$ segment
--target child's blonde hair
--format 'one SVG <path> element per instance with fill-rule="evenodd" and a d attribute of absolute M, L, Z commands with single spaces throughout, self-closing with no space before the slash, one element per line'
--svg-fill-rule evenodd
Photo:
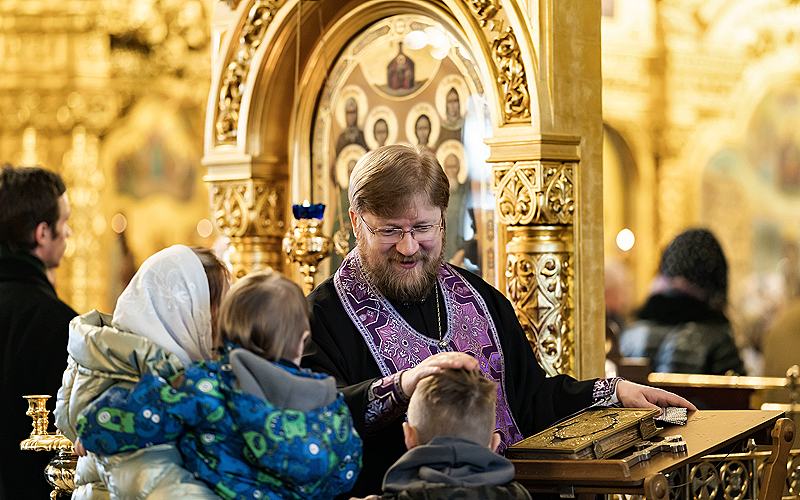
<path fill-rule="evenodd" d="M 309 330 L 309 308 L 300 287 L 277 272 L 265 271 L 250 274 L 240 279 L 232 286 L 221 307 L 219 319 L 219 328 L 223 339 L 236 343 L 248 350 L 270 360 L 287 359 L 295 358 L 304 333 Z"/>
<path fill-rule="evenodd" d="M 484 377 L 482 373 L 476 370 L 456 369 L 443 369 L 420 380 L 411 398 L 407 414 L 409 424 L 415 428 L 420 444 L 426 444 L 435 437 L 440 436 L 456 437 L 469 440 L 484 446 L 490 443 L 495 428 L 496 384 Z"/>

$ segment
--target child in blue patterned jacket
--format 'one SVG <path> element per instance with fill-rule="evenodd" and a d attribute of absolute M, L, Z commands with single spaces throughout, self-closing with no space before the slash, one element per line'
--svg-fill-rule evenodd
<path fill-rule="evenodd" d="M 232 287 L 221 308 L 218 329 L 224 353 L 218 360 L 194 363 L 181 375 L 170 381 L 150 375 L 145 376 L 131 391 L 113 387 L 85 410 L 78 422 L 78 432 L 84 448 L 97 454 L 108 455 L 176 440 L 187 468 L 224 498 L 331 498 L 352 488 L 361 466 L 361 441 L 354 428 L 350 413 L 332 378 L 298 368 L 304 342 L 309 334 L 308 309 L 302 293 L 297 285 L 277 273 L 256 273 L 244 277 Z"/>

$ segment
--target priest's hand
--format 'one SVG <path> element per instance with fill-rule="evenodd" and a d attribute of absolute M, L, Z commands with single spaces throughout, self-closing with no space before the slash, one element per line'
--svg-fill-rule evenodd
<path fill-rule="evenodd" d="M 616 391 L 617 397 L 624 407 L 643 408 L 648 408 L 683 407 L 689 410 L 696 410 L 697 408 L 689 401 L 673 393 L 661 389 L 637 384 L 626 380 L 622 380 L 617 383 Z"/>
<path fill-rule="evenodd" d="M 430 356 L 414 367 L 406 370 L 401 373 L 400 383 L 403 391 L 407 397 L 411 397 L 419 381 L 428 376 L 432 375 L 442 369 L 462 369 L 473 370 L 478 369 L 478 361 L 470 355 L 460 352 L 445 352 Z"/>

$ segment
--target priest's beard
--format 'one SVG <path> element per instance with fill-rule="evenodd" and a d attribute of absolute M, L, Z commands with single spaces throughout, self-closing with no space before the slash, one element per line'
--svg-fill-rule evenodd
<path fill-rule="evenodd" d="M 358 248 L 364 268 L 371 282 L 384 296 L 393 301 L 408 302 L 420 302 L 430 294 L 436 282 L 439 269 L 443 262 L 444 245 L 436 256 L 420 247 L 417 253 L 411 256 L 406 256 L 398 252 L 393 248 L 390 253 L 366 249 L 364 245 L 359 244 Z M 398 267 L 395 263 L 409 263 L 421 260 L 422 265 L 409 270 Z"/>

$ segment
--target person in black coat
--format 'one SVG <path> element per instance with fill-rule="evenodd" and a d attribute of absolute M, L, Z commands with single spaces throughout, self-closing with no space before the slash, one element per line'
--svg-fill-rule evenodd
<path fill-rule="evenodd" d="M 55 289 L 48 276 L 60 263 L 70 231 L 67 221 L 70 211 L 63 181 L 57 174 L 40 168 L 17 168 L 5 165 L 0 172 L 0 373 L 2 377 L 0 400 L 4 402 L 6 411 L 4 428 L 0 438 L 0 452 L 3 462 L 0 472 L 0 498 L 47 498 L 51 489 L 46 482 L 43 471 L 52 455 L 20 450 L 19 443 L 30 435 L 32 427 L 23 395 L 43 394 L 56 395 L 66 363 L 68 324 L 78 314 L 58 298 Z"/>
<path fill-rule="evenodd" d="M 620 351 L 624 356 L 649 358 L 654 372 L 692 373 L 719 375 L 745 375 L 744 366 L 735 343 L 731 325 L 724 312 L 727 305 L 728 277 L 728 265 L 720 244 L 711 232 L 703 228 L 687 230 L 677 236 L 663 252 L 658 274 L 648 299 L 637 314 L 637 320 L 622 332 L 620 339 Z"/>

